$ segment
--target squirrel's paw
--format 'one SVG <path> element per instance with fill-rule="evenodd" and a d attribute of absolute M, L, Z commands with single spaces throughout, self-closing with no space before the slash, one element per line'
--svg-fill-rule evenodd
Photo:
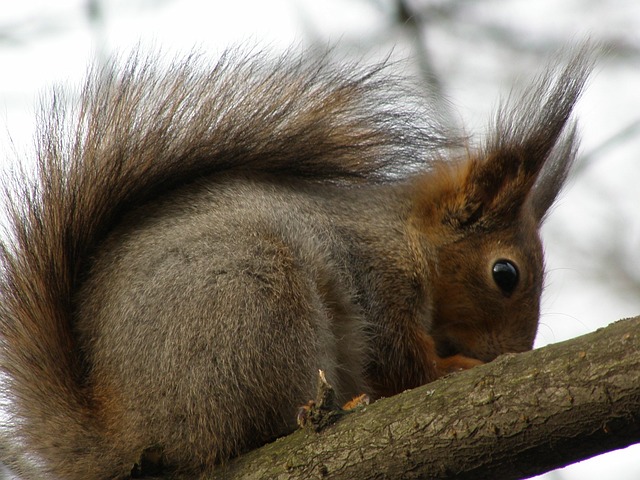
<path fill-rule="evenodd" d="M 355 397 L 346 403 L 342 406 L 342 410 L 349 411 L 355 410 L 366 406 L 370 404 L 370 399 L 369 395 L 363 393 Z"/>
<path fill-rule="evenodd" d="M 312 423 L 313 423 L 314 412 L 316 408 L 316 403 L 314 400 L 310 400 L 310 401 L 303 405 L 299 407 L 296 416 L 296 422 L 299 427 L 302 428 Z"/>
<path fill-rule="evenodd" d="M 460 354 L 457 354 L 452 356 L 444 358 L 440 358 L 436 363 L 436 367 L 440 376 L 442 376 L 464 370 L 466 370 L 485 363 L 477 359 L 465 356 Z"/>

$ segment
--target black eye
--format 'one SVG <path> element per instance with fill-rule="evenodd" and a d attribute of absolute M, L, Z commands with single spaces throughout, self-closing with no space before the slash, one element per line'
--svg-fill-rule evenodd
<path fill-rule="evenodd" d="M 497 286 L 507 295 L 511 294 L 514 290 L 518 282 L 519 274 L 515 264 L 508 260 L 497 260 L 492 269 L 493 278 Z"/>

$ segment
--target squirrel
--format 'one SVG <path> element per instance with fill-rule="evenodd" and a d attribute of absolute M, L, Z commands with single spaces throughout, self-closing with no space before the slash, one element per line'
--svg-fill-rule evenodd
<path fill-rule="evenodd" d="M 507 100 L 499 109 L 488 137 L 474 148 L 465 137 L 447 132 L 387 65 L 336 65 L 326 56 L 285 54 L 271 60 L 260 54 L 228 51 L 210 68 L 196 55 L 161 68 L 153 58 L 134 54 L 129 61 L 93 70 L 74 108 L 58 97 L 39 131 L 35 175 L 19 173 L 4 181 L 10 237 L 1 245 L 0 366 L 5 401 L 0 460 L 24 478 L 119 479 L 150 473 L 139 466 L 146 452 L 159 452 L 165 471 L 204 475 L 222 462 L 296 429 L 296 410 L 314 396 L 318 368 L 323 370 L 341 402 L 364 393 L 377 400 L 495 359 L 499 354 L 531 350 L 537 332 L 544 268 L 539 228 L 565 181 L 578 145 L 572 111 L 592 67 L 584 48 L 562 67 L 550 67 L 520 98 Z"/>

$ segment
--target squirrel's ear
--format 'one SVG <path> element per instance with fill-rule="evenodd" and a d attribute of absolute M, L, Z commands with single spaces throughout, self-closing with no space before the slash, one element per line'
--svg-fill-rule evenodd
<path fill-rule="evenodd" d="M 498 110 L 491 135 L 481 153 L 470 161 L 463 185 L 466 207 L 460 211 L 459 224 L 464 225 L 481 221 L 489 225 L 513 221 L 517 216 L 526 202 L 530 202 L 537 220 L 541 221 L 556 197 L 565 180 L 576 151 L 576 140 L 575 127 L 570 120 L 572 110 L 582 90 L 591 69 L 591 51 L 586 45 L 562 71 L 552 68 L 534 83 L 518 101 L 509 101 Z"/>
<path fill-rule="evenodd" d="M 546 214 L 566 182 L 567 176 L 577 154 L 578 143 L 577 138 L 576 127 L 574 123 L 560 139 L 557 144 L 551 152 L 537 180 L 532 189 L 530 198 L 533 212 L 538 222 L 542 223 Z"/>

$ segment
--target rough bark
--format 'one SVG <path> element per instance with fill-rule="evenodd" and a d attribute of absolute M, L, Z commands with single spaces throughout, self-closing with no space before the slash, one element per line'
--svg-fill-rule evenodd
<path fill-rule="evenodd" d="M 456 374 L 391 398 L 379 400 L 362 411 L 348 415 L 319 433 L 306 428 L 235 459 L 213 477 L 220 479 L 295 479 L 330 478 L 341 479 L 454 478 L 458 479 L 521 478 L 537 474 L 640 441 L 640 317 L 621 321 L 587 335 L 522 354 L 504 356 L 489 364 Z"/>

